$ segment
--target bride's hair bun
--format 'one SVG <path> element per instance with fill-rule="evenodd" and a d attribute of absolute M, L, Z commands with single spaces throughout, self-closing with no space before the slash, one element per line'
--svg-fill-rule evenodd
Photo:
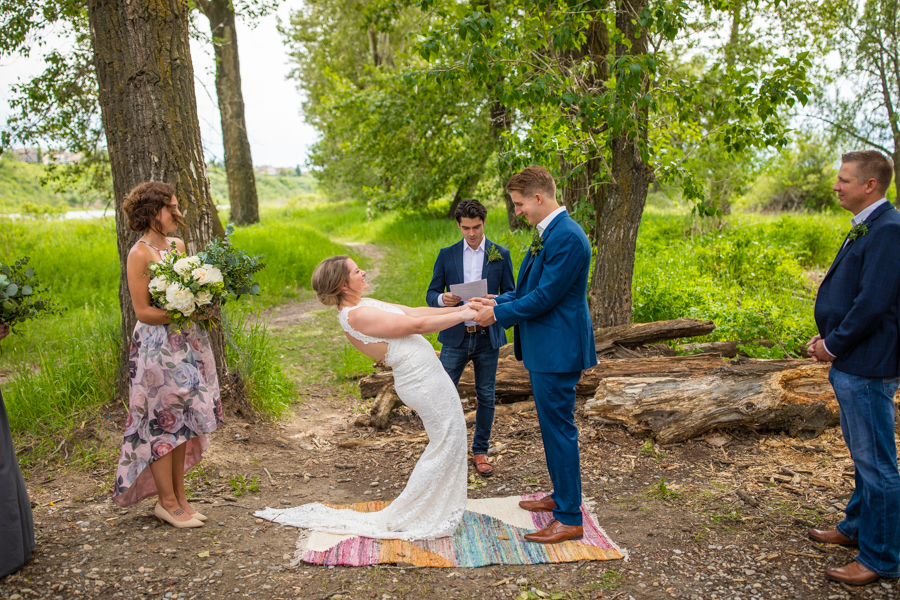
<path fill-rule="evenodd" d="M 347 262 L 349 258 L 347 255 L 337 255 L 321 261 L 314 271 L 311 278 L 311 284 L 320 302 L 327 306 L 337 306 L 343 298 L 343 288 L 349 281 L 349 268 Z"/>

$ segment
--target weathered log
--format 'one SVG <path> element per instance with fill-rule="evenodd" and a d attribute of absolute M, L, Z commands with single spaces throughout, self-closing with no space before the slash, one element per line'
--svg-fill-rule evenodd
<path fill-rule="evenodd" d="M 611 360 L 605 360 L 585 371 L 576 388 L 577 395 L 594 395 L 600 380 L 607 377 L 656 376 L 670 375 L 687 376 L 706 373 L 725 364 L 720 356 L 712 354 L 690 356 Z M 498 364 L 495 394 L 500 397 L 528 396 L 532 394 L 529 375 L 523 364 L 512 357 L 499 359 Z M 387 385 L 393 381 L 392 373 L 388 371 L 376 373 L 359 381 L 362 398 L 370 398 L 375 396 Z M 475 398 L 473 367 L 469 364 L 461 376 L 458 390 L 461 397 Z M 765 361 L 772 370 L 781 370 L 790 365 L 804 364 L 805 361 Z"/>
<path fill-rule="evenodd" d="M 661 444 L 684 441 L 719 426 L 744 426 L 756 429 L 781 430 L 804 439 L 816 438 L 827 427 L 837 425 L 839 421 L 838 405 L 828 380 L 828 365 L 813 365 L 807 361 L 795 360 L 760 361 L 738 360 L 699 376 L 629 377 L 610 377 L 600 381 L 594 397 L 585 404 L 584 414 L 611 420 L 626 426 L 632 431 L 651 432 Z"/>
<path fill-rule="evenodd" d="M 389 423 L 391 411 L 397 406 L 402 405 L 402 403 L 394 388 L 393 384 L 384 387 L 379 393 L 370 411 L 372 418 L 372 426 L 379 430 L 387 429 Z"/>
<path fill-rule="evenodd" d="M 748 344 L 758 344 L 764 347 L 770 348 L 774 346 L 772 342 L 760 339 L 758 340 L 741 340 L 714 342 L 684 344 L 679 347 L 685 351 L 699 353 L 717 353 L 726 358 L 733 358 L 740 355 L 745 357 L 748 355 L 740 350 L 737 346 Z"/>
<path fill-rule="evenodd" d="M 598 328 L 595 332 L 595 339 L 596 349 L 598 353 L 602 352 L 616 344 L 627 347 L 631 347 L 680 338 L 707 335 L 715 329 L 713 321 L 704 321 L 693 319 L 675 319 L 675 320 L 630 324 L 604 328 Z"/>
<path fill-rule="evenodd" d="M 499 405 L 495 406 L 494 415 L 495 419 L 500 416 L 504 416 L 514 414 L 519 414 L 535 410 L 535 405 L 534 401 L 528 401 L 524 402 L 518 402 L 510 404 Z M 467 426 L 475 425 L 476 411 L 471 411 L 465 414 L 465 418 Z"/>

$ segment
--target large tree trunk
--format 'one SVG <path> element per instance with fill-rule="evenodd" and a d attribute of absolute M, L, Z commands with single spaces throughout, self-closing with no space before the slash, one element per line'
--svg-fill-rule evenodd
<path fill-rule="evenodd" d="M 595 242 L 597 254 L 591 285 L 591 315 L 594 327 L 612 326 L 630 323 L 632 311 L 632 298 L 631 291 L 637 234 L 652 175 L 650 168 L 642 161 L 639 144 L 646 141 L 647 114 L 645 109 L 638 116 L 640 140 L 624 135 L 613 137 L 611 145 L 610 182 L 606 187 L 606 193 L 598 196 L 599 204 Z M 635 56 L 647 53 L 647 32 L 641 33 L 633 15 L 641 13 L 648 0 L 636 0 L 625 7 L 620 6 L 617 12 L 616 25 L 624 38 L 631 41 L 630 46 L 620 42 L 616 45 L 616 56 L 622 58 L 631 55 Z"/>
<path fill-rule="evenodd" d="M 446 216 L 447 219 L 455 219 L 456 210 L 461 202 L 470 198 L 481 177 L 481 171 L 464 176 L 457 189 Z"/>
<path fill-rule="evenodd" d="M 505 133 L 510 130 L 512 121 L 507 108 L 501 103 L 495 100 L 491 104 L 490 110 L 491 126 L 491 133 L 497 153 L 501 154 L 506 142 Z M 506 210 L 508 226 L 511 231 L 524 228 L 526 224 L 515 216 L 515 209 L 511 197 L 506 189 L 506 185 L 513 174 L 511 170 L 502 159 L 498 157 L 498 163 L 499 177 Z"/>
<path fill-rule="evenodd" d="M 131 336 L 136 320 L 127 284 L 126 263 L 128 252 L 140 235 L 128 229 L 121 205 L 126 195 L 136 184 L 146 181 L 166 181 L 174 186 L 187 226 L 182 233 L 189 253 L 195 253 L 213 238 L 216 213 L 211 201 L 200 137 L 188 36 L 188 4 L 175 0 L 164 0 L 150 5 L 144 0 L 89 0 L 88 7 L 99 87 L 99 98 L 110 157 L 116 203 L 116 225 L 121 277 L 119 296 L 122 319 L 122 352 L 120 364 L 119 393 L 127 398 L 128 382 L 127 360 Z M 211 339 L 221 383 L 227 382 L 223 337 L 220 328 L 212 332 Z"/>
<path fill-rule="evenodd" d="M 239 225 L 255 223 L 259 221 L 258 199 L 251 153 L 246 127 L 235 19 L 232 3 L 228 0 L 199 0 L 198 6 L 209 20 L 216 62 L 216 84 L 225 155 L 224 159 L 227 178 L 232 221 Z"/>

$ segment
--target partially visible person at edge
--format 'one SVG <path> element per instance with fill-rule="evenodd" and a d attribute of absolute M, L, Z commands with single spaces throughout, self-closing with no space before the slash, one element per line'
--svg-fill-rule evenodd
<path fill-rule="evenodd" d="M 450 285 L 487 280 L 487 299 L 515 289 L 511 257 L 507 249 L 487 239 L 484 232 L 487 210 L 477 199 L 467 199 L 460 203 L 455 212 L 456 223 L 463 239 L 453 245 L 440 250 L 433 269 L 433 276 L 426 295 L 427 305 L 434 307 L 452 307 L 464 302 L 463 298 L 456 296 L 449 291 Z M 481 477 L 493 476 L 493 466 L 488 462 L 487 455 L 495 408 L 495 386 L 500 347 L 507 343 L 506 333 L 498 323 L 483 328 L 472 320 L 440 332 L 437 339 L 442 345 L 440 361 L 456 387 L 467 364 L 473 362 L 477 406 L 472 448 L 474 467 Z"/>
<path fill-rule="evenodd" d="M 0 579 L 18 571 L 31 559 L 35 546 L 33 519 L 30 501 L 22 474 L 19 467 L 12 439 L 9 423 L 2 396 L 0 392 L 0 542 Z M 10 331 L 10 325 L 0 322 L 0 340 L 6 338 Z"/>
<path fill-rule="evenodd" d="M 881 578 L 897 578 L 900 574 L 900 478 L 896 454 L 894 396 L 900 382 L 900 214 L 885 198 L 893 173 L 892 162 L 875 150 L 844 154 L 835 187 L 842 208 L 853 213 L 852 228 L 819 288 L 815 309 L 815 319 L 819 333 L 809 341 L 809 353 L 815 361 L 831 363 L 829 378 L 839 404 L 841 430 L 855 466 L 855 489 L 846 507 L 844 519 L 832 530 L 809 529 L 809 537 L 818 541 L 860 548 L 855 560 L 844 566 L 825 570 L 826 578 L 851 585 L 865 585 Z"/>
<path fill-rule="evenodd" d="M 165 310 L 152 304 L 148 285 L 150 280 L 149 263 L 160 261 L 174 243 L 180 253 L 186 252 L 183 240 L 167 236 L 184 226 L 173 186 L 160 182 L 145 182 L 135 187 L 128 195 L 123 205 L 129 228 L 143 235 L 129 251 L 127 262 L 128 287 L 137 319 L 130 347 L 129 362 L 130 389 L 128 418 L 114 486 L 113 500 L 120 506 L 130 506 L 145 498 L 159 495 L 154 511 L 156 516 L 177 528 L 200 527 L 207 518 L 191 507 L 185 494 L 184 473 L 200 461 L 201 455 L 209 446 L 209 435 L 222 421 L 223 412 L 214 358 L 206 332 L 192 324 L 178 333 L 172 330 Z M 209 318 L 210 313 L 196 314 L 195 319 Z"/>

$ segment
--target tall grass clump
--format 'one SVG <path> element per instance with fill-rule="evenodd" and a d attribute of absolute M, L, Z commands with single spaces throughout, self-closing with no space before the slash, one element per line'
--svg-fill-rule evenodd
<path fill-rule="evenodd" d="M 75 324 L 68 337 L 64 340 L 65 352 L 61 354 L 40 351 L 38 363 L 32 366 L 22 364 L 14 371 L 4 387 L 4 396 L 12 432 L 34 438 L 32 456 L 41 456 L 49 450 L 54 441 L 65 436 L 83 422 L 88 422 L 100 414 L 102 407 L 115 398 L 120 346 L 118 312 L 97 312 L 91 320 Z"/>
<path fill-rule="evenodd" d="M 248 399 L 253 409 L 270 418 L 278 418 L 287 412 L 296 396 L 294 384 L 281 368 L 279 347 L 267 332 L 265 323 L 260 320 L 259 314 L 251 315 L 230 313 L 223 321 L 226 331 L 226 357 L 230 369 L 238 371 L 243 379 Z"/>

